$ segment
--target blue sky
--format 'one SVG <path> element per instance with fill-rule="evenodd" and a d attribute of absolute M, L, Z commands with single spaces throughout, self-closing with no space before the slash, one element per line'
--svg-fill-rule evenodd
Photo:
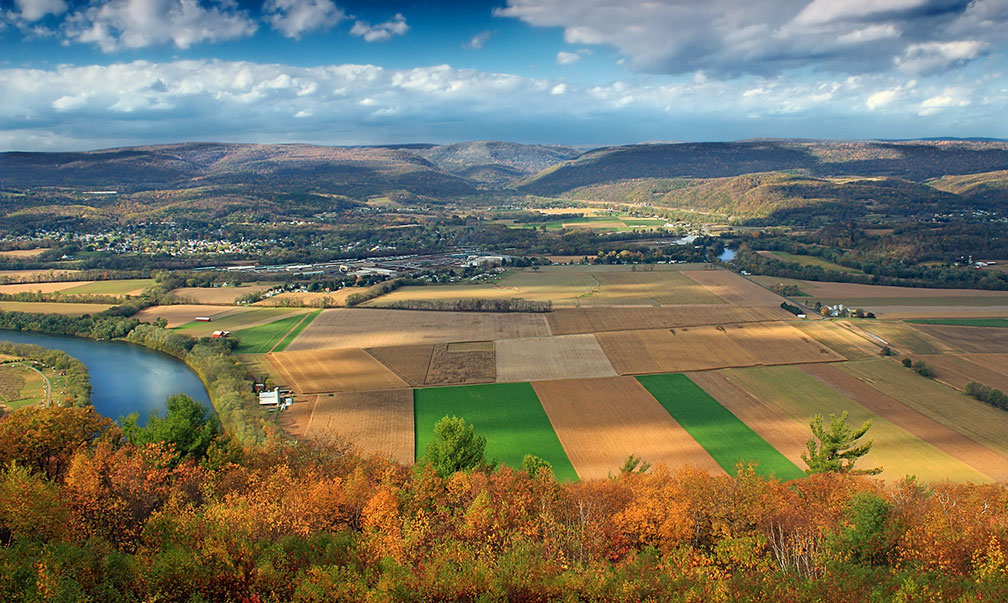
<path fill-rule="evenodd" d="M 337 145 L 501 139 L 532 143 L 603 145 L 659 140 L 732 140 L 757 137 L 826 138 L 1008 137 L 1008 0 L 538 0 L 382 2 L 323 0 L 0 0 L 0 150 L 74 150 L 195 140 L 312 143 Z"/>

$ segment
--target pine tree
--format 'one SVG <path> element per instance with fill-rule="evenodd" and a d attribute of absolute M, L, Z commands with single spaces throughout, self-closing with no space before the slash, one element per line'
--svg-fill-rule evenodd
<path fill-rule="evenodd" d="M 475 434 L 473 426 L 468 424 L 462 419 L 454 416 L 450 417 L 446 416 L 437 422 L 434 429 L 434 437 L 427 446 L 425 452 L 425 460 L 433 464 L 436 471 L 443 477 L 447 477 L 458 471 L 467 471 L 477 467 L 485 462 L 485 456 L 486 437 Z"/>
<path fill-rule="evenodd" d="M 868 453 L 872 446 L 872 441 L 856 446 L 856 441 L 865 435 L 872 423 L 870 419 L 865 421 L 859 429 L 853 430 L 847 424 L 848 412 L 844 411 L 839 418 L 831 413 L 829 429 L 824 428 L 822 415 L 815 415 L 810 424 L 813 435 L 807 442 L 807 453 L 802 453 L 801 457 L 808 466 L 805 473 L 810 474 L 831 472 L 846 473 L 857 475 L 876 475 L 882 472 L 881 466 L 871 469 L 854 469 L 855 462 Z"/>

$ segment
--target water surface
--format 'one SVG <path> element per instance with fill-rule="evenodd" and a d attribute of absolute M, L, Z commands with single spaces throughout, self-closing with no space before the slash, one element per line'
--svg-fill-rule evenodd
<path fill-rule="evenodd" d="M 115 341 L 99 341 L 77 337 L 18 331 L 0 330 L 0 340 L 29 343 L 63 351 L 84 363 L 89 371 L 92 388 L 91 401 L 97 411 L 107 417 L 117 419 L 133 412 L 139 413 L 141 423 L 145 423 L 151 412 L 157 410 L 163 417 L 167 398 L 177 393 L 183 393 L 211 408 L 207 391 L 197 375 L 182 362 L 174 357 L 133 344 Z"/>

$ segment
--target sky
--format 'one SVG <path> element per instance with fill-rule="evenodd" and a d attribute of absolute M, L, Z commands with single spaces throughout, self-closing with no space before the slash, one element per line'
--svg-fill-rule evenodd
<path fill-rule="evenodd" d="M 0 0 L 0 150 L 80 150 L 188 141 L 281 142 L 352 145 L 489 140 L 592 146 L 658 141 L 716 141 L 760 138 L 898 139 L 937 137 L 1008 137 L 1008 0 L 421 0 L 396 2 L 337 0 Z"/>

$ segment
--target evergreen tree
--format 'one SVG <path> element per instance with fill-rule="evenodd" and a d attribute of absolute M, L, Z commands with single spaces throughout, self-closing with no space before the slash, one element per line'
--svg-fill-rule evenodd
<path fill-rule="evenodd" d="M 433 465 L 438 474 L 446 478 L 455 472 L 471 470 L 485 462 L 485 456 L 486 437 L 475 434 L 473 426 L 466 423 L 464 419 L 454 416 L 450 417 L 446 416 L 437 422 L 434 428 L 434 438 L 427 446 L 425 452 L 425 460 Z"/>
<path fill-rule="evenodd" d="M 839 418 L 831 413 L 829 429 L 823 427 L 823 416 L 815 415 L 810 424 L 813 435 L 807 442 L 807 453 L 802 453 L 801 457 L 808 466 L 807 474 L 834 472 L 861 475 L 875 475 L 881 473 L 882 468 L 864 469 L 854 469 L 855 462 L 870 451 L 873 441 L 856 446 L 856 441 L 866 434 L 872 423 L 870 419 L 865 421 L 859 429 L 853 430 L 847 424 L 848 412 L 844 411 Z"/>

